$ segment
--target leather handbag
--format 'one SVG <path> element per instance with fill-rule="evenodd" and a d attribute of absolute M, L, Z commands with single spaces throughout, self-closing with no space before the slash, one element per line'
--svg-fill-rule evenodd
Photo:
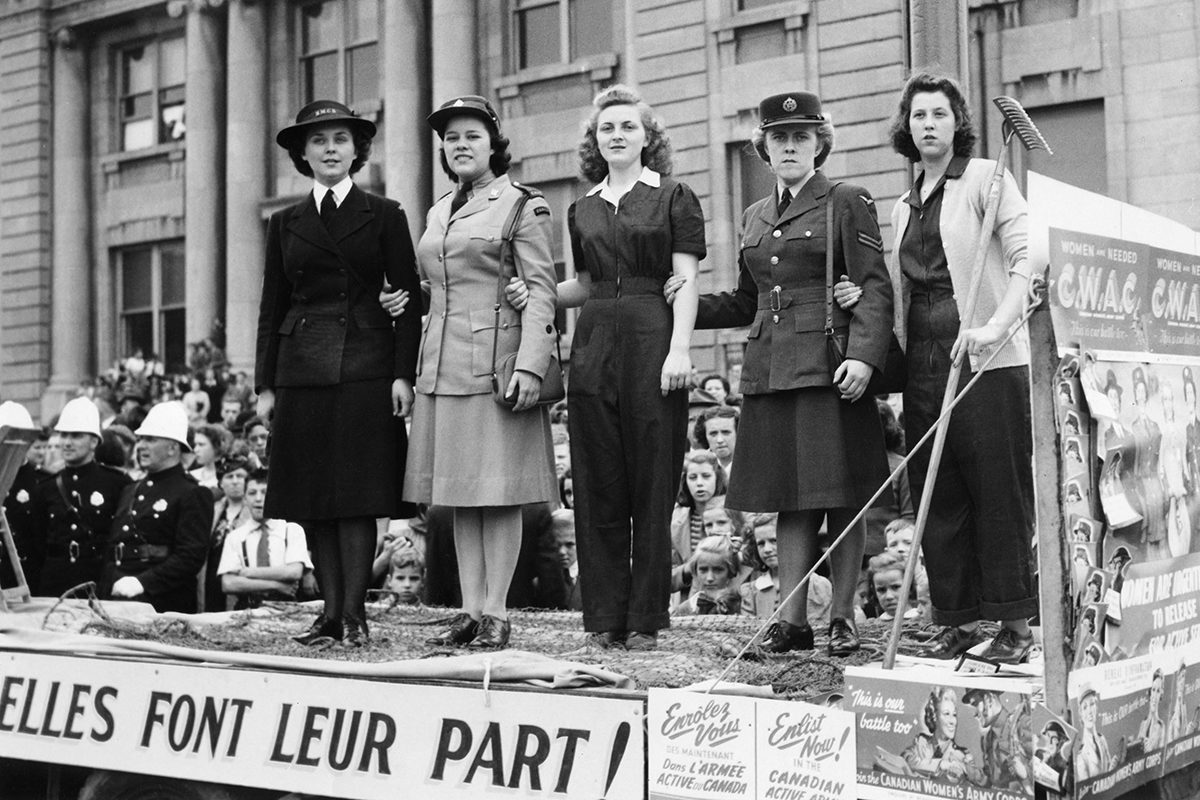
<path fill-rule="evenodd" d="M 494 327 L 492 357 L 492 397 L 495 402 L 511 409 L 516 399 L 505 394 L 516 370 L 517 352 L 498 356 L 498 341 L 500 325 L 500 313 L 507 271 L 505 267 L 511 259 L 516 274 L 524 279 L 512 242 L 524 208 L 528 200 L 537 191 L 514 183 L 521 192 L 521 196 L 515 204 L 501 234 L 497 292 L 494 308 Z M 561 360 L 561 344 L 557 328 L 554 332 L 556 352 L 551 354 L 549 364 L 542 380 L 541 391 L 534 407 L 553 405 L 566 397 L 564 377 Z"/>
<path fill-rule="evenodd" d="M 835 329 L 833 322 L 833 274 L 833 222 L 834 192 L 839 185 L 835 183 L 831 186 L 826 207 L 826 304 L 825 327 L 829 371 L 832 378 L 845 359 L 848 346 L 848 332 L 847 328 Z M 874 369 L 864 395 L 876 395 L 902 392 L 907 382 L 907 366 L 906 357 L 893 330 L 891 334 L 883 369 Z"/>

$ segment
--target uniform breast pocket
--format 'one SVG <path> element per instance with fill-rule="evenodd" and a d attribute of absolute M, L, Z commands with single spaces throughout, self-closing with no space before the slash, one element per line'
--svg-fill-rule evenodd
<path fill-rule="evenodd" d="M 520 345 L 521 327 L 519 316 L 514 312 L 505 313 L 502 309 L 500 316 L 500 326 L 497 334 L 495 324 L 495 310 L 486 308 L 470 310 L 470 316 L 472 359 L 472 373 L 477 376 L 487 376 L 493 372 L 493 350 L 497 361 L 509 354 L 517 351 Z"/>

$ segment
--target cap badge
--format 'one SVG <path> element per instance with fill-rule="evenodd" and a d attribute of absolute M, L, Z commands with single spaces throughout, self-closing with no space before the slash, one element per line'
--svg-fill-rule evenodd
<path fill-rule="evenodd" d="M 464 105 L 463 99 L 459 98 L 453 103 L 453 107 L 459 107 Z"/>
<path fill-rule="evenodd" d="M 783 111 L 790 113 L 796 110 L 797 106 L 795 99 L 789 96 L 783 101 L 782 105 Z"/>

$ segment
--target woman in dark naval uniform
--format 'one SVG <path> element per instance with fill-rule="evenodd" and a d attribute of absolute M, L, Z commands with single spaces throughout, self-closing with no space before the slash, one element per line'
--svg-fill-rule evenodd
<path fill-rule="evenodd" d="M 874 370 L 882 368 L 892 332 L 892 296 L 873 200 L 864 187 L 833 183 L 819 170 L 832 149 L 833 129 L 816 95 L 802 91 L 766 97 L 759 105 L 760 124 L 752 138 L 755 149 L 776 175 L 776 190 L 743 212 L 737 291 L 700 296 L 697 329 L 750 326 L 740 386 L 744 399 L 726 506 L 751 512 L 779 512 L 778 545 L 781 598 L 790 594 L 817 559 L 819 526 L 827 519 L 830 533 L 840 532 L 889 475 L 883 433 L 874 401 L 864 393 Z M 865 540 L 865 523 L 861 521 L 831 555 L 834 596 L 831 611 L 829 653 L 845 656 L 859 648 L 853 603 Z M 827 247 L 833 249 L 834 276 L 848 274 L 864 292 L 852 315 L 835 306 L 832 325 L 849 332 L 845 360 L 831 377 L 825 332 Z M 769 628 L 761 644 L 769 653 L 813 648 L 813 632 L 806 620 L 806 592 L 800 592 L 780 609 L 780 619 Z M 827 232 L 827 205 L 833 212 Z"/>
<path fill-rule="evenodd" d="M 411 409 L 420 326 L 417 307 L 393 321 L 376 301 L 384 284 L 415 294 L 418 288 L 414 251 L 405 214 L 397 202 L 370 194 L 356 187 L 351 178 L 366 162 L 376 127 L 338 102 L 322 100 L 305 105 L 293 124 L 280 131 L 275 141 L 287 150 L 297 170 L 315 182 L 301 202 L 273 214 L 268 225 L 266 263 L 257 337 L 256 382 L 260 417 L 274 412 L 265 516 L 299 522 L 305 528 L 325 603 L 324 612 L 297 641 L 306 644 L 342 638 L 349 646 L 364 646 L 368 638 L 364 607 L 375 549 L 376 518 L 404 516 L 400 491 L 407 436 L 400 418 Z"/>

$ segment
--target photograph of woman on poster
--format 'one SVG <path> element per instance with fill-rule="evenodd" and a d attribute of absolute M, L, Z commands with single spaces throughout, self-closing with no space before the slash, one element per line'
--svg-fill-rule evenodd
<path fill-rule="evenodd" d="M 1112 767 L 1112 760 L 1108 745 L 1104 736 L 1097 728 L 1099 697 L 1095 689 L 1089 687 L 1084 690 L 1079 701 L 1079 718 L 1077 722 L 1080 729 L 1075 752 L 1075 771 L 1077 780 L 1081 782 L 1108 772 Z"/>
<path fill-rule="evenodd" d="M 1141 754 L 1145 754 L 1161 748 L 1164 743 L 1165 726 L 1161 714 L 1161 704 L 1163 697 L 1164 676 L 1161 669 L 1155 669 L 1148 692 L 1147 716 L 1140 725 L 1137 734 L 1136 742 L 1140 744 Z"/>
<path fill-rule="evenodd" d="M 1170 743 L 1195 732 L 1195 725 L 1188 725 L 1185 699 L 1186 677 L 1185 665 L 1181 662 L 1175 674 L 1171 706 L 1168 716 L 1166 727 L 1166 742 Z"/>
<path fill-rule="evenodd" d="M 1145 547 L 1143 560 L 1151 561 L 1167 557 L 1165 499 L 1159 468 L 1159 455 L 1163 437 L 1161 428 L 1149 415 L 1149 389 L 1144 369 L 1140 366 L 1133 369 L 1134 418 L 1130 425 L 1134 446 L 1133 472 L 1135 491 L 1131 499 L 1143 518 L 1140 539 Z"/>
<path fill-rule="evenodd" d="M 1177 418 L 1174 387 L 1165 378 L 1159 386 L 1159 398 L 1163 413 L 1162 428 L 1163 435 L 1159 465 L 1166 496 L 1166 526 L 1167 545 L 1170 557 L 1178 557 L 1191 552 L 1191 523 L 1187 500 L 1190 488 L 1186 470 L 1187 448 L 1186 429 L 1183 421 Z"/>
<path fill-rule="evenodd" d="M 1184 366 L 1183 371 L 1183 394 L 1186 413 L 1185 459 L 1186 469 L 1185 473 L 1189 488 L 1190 503 L 1189 514 L 1191 526 L 1194 530 L 1200 522 L 1200 495 L 1197 491 L 1197 483 L 1200 479 L 1200 409 L 1198 409 L 1196 387 L 1192 368 Z"/>
<path fill-rule="evenodd" d="M 900 754 L 915 774 L 946 779 L 955 784 L 965 780 L 981 786 L 986 778 L 976 762 L 973 754 L 955 741 L 958 725 L 957 693 L 951 687 L 938 687 L 931 692 L 924 706 L 923 713 L 924 732 L 919 732 L 913 742 Z"/>

